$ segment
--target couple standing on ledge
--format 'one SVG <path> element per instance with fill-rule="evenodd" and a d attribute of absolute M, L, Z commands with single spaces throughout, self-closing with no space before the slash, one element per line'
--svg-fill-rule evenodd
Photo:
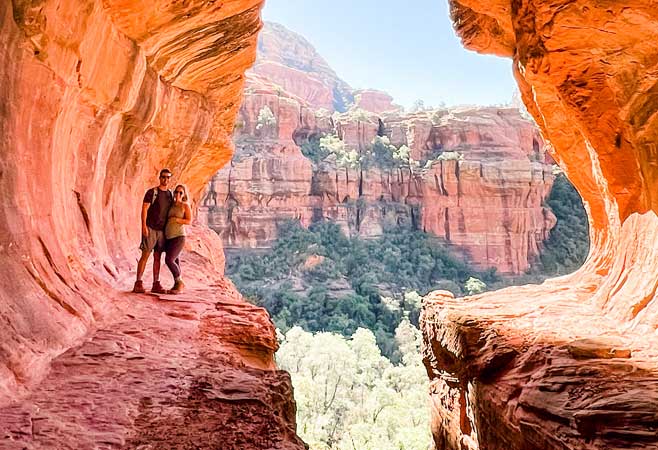
<path fill-rule="evenodd" d="M 170 169 L 161 169 L 159 177 L 159 185 L 148 190 L 144 197 L 141 212 L 141 219 L 142 239 L 140 247 L 142 253 L 137 268 L 137 278 L 132 293 L 145 293 L 142 278 L 150 253 L 154 252 L 153 271 L 153 284 L 151 293 L 161 293 L 179 294 L 185 286 L 181 278 L 181 272 L 179 256 L 183 249 L 186 235 L 185 226 L 190 224 L 192 220 L 191 208 L 188 202 L 187 188 L 179 183 L 172 192 L 167 186 L 172 175 Z M 171 290 L 165 290 L 159 281 L 161 254 L 166 252 L 165 261 L 174 278 L 175 282 Z"/>

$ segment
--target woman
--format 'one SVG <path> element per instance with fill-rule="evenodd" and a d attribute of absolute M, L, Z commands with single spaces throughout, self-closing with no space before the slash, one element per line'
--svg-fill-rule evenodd
<path fill-rule="evenodd" d="M 186 234 L 185 229 L 185 225 L 189 225 L 192 220 L 192 216 L 191 209 L 188 203 L 187 189 L 184 185 L 179 184 L 176 187 L 173 194 L 174 201 L 168 212 L 168 218 L 165 230 L 165 236 L 166 240 L 165 249 L 166 253 L 165 262 L 174 277 L 175 282 L 169 294 L 178 294 L 183 290 L 184 284 L 181 278 L 181 273 L 179 256 L 184 247 Z"/>

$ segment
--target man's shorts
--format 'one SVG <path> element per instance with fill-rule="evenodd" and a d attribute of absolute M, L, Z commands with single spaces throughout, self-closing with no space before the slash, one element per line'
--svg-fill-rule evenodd
<path fill-rule="evenodd" d="M 142 236 L 142 240 L 140 246 L 140 250 L 148 252 L 154 251 L 159 252 L 163 252 L 165 248 L 165 236 L 163 230 L 156 230 L 149 227 L 148 229 L 149 231 L 148 237 Z"/>

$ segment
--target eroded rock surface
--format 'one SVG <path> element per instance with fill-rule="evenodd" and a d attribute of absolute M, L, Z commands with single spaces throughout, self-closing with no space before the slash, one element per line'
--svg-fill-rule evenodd
<path fill-rule="evenodd" d="M 317 108 L 323 108 L 330 111 L 343 110 L 353 103 L 354 97 L 351 87 L 337 75 L 324 59 L 304 37 L 291 31 L 279 24 L 271 22 L 266 22 L 259 36 L 257 61 L 249 72 L 252 77 L 274 83 L 279 88 L 309 104 Z"/>
<path fill-rule="evenodd" d="M 164 303 L 126 295 L 138 255 L 140 202 L 145 189 L 157 183 L 158 170 L 167 166 L 175 173 L 174 182 L 186 182 L 195 202 L 210 176 L 232 157 L 232 130 L 242 94 L 244 71 L 254 62 L 262 1 L 190 1 L 186 2 L 105 0 L 61 1 L 0 1 L 0 136 L 0 265 L 0 427 L 0 448 L 82 448 L 117 445 L 133 448 L 161 439 L 176 427 L 177 448 L 198 448 L 198 439 L 229 442 L 235 448 L 262 448 L 265 441 L 282 448 L 301 448 L 295 437 L 289 379 L 271 364 L 275 343 L 274 332 L 264 312 L 249 307 L 222 283 L 223 255 L 221 243 L 209 229 L 194 228 L 189 240 L 186 271 L 187 280 L 219 285 L 187 296 L 186 302 Z M 238 417 L 252 417 L 255 426 L 250 437 L 229 424 Z M 257 367 L 250 370 L 243 348 L 256 352 Z M 207 427 L 193 415 L 205 415 Z M 226 388 L 239 381 L 240 389 Z"/>
<path fill-rule="evenodd" d="M 229 282 L 220 279 L 212 286 L 192 284 L 184 294 L 176 296 L 135 295 L 123 294 L 116 299 L 119 315 L 109 328 L 102 327 L 84 342 L 68 351 L 55 360 L 47 377 L 27 398 L 0 409 L 0 449 L 7 450 L 32 448 L 71 449 L 94 448 L 156 448 L 160 449 L 211 448 L 233 450 L 254 449 L 304 449 L 304 445 L 295 434 L 295 410 L 289 374 L 275 369 L 273 355 L 278 347 L 272 324 L 265 310 L 246 303 Z"/>
<path fill-rule="evenodd" d="M 554 156 L 581 194 L 590 219 L 591 252 L 584 266 L 576 273 L 535 286 L 513 288 L 464 299 L 453 299 L 442 294 L 429 295 L 422 318 L 425 347 L 425 362 L 432 381 L 433 429 L 436 449 L 599 449 L 658 448 L 657 422 L 658 412 L 658 342 L 654 330 L 658 326 L 656 246 L 655 148 L 656 128 L 655 67 L 658 51 L 652 44 L 658 36 L 658 15 L 652 2 L 610 3 L 582 0 L 567 2 L 491 0 L 487 1 L 455 0 L 451 2 L 453 21 L 467 48 L 513 58 L 514 71 L 526 105 L 553 146 Z"/>
<path fill-rule="evenodd" d="M 400 112 L 403 108 L 400 106 L 393 103 L 393 97 L 386 92 L 369 89 L 361 90 L 354 91 L 354 102 L 355 106 L 366 111 L 378 114 L 389 112 Z"/>

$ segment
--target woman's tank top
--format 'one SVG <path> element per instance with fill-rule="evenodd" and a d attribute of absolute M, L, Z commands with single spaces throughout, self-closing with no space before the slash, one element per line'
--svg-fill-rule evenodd
<path fill-rule="evenodd" d="M 186 235 L 185 230 L 185 225 L 169 220 L 168 219 L 165 231 L 165 238 L 170 239 Z M 180 218 L 184 218 L 185 209 L 182 204 L 174 203 L 169 210 L 168 215 L 169 218 L 175 217 Z"/>

